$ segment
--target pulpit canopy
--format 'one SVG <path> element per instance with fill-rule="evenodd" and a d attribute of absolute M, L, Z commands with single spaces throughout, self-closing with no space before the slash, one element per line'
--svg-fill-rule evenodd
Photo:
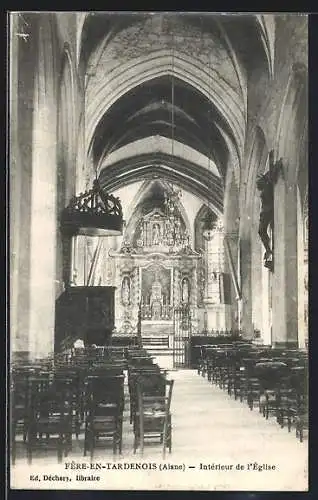
<path fill-rule="evenodd" d="M 104 192 L 100 186 L 98 180 L 95 180 L 92 189 L 72 198 L 68 206 L 63 210 L 61 218 L 61 230 L 65 233 L 71 236 L 83 235 L 90 236 L 114 236 L 121 235 L 123 230 L 123 216 L 121 203 L 119 198 Z"/>

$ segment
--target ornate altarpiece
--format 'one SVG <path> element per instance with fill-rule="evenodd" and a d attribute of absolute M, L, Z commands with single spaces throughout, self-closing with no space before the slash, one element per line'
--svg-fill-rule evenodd
<path fill-rule="evenodd" d="M 172 234 L 171 222 L 164 212 L 159 209 L 155 209 L 143 216 L 137 223 L 132 241 L 125 241 L 118 252 L 110 252 L 110 256 L 115 262 L 116 276 L 115 280 L 116 292 L 115 300 L 116 322 L 118 332 L 130 334 L 136 331 L 139 307 L 141 310 L 141 317 L 143 325 L 149 332 L 163 333 L 172 333 L 174 309 L 182 304 L 187 303 L 190 307 L 194 330 L 196 329 L 197 307 L 197 273 L 198 265 L 201 255 L 191 249 L 187 230 L 182 218 L 174 225 Z"/>

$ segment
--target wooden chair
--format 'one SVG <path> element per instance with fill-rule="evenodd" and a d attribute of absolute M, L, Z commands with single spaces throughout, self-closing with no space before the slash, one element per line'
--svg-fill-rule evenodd
<path fill-rule="evenodd" d="M 306 367 L 300 366 L 298 367 L 294 367 L 291 371 L 291 385 L 292 389 L 285 404 L 284 413 L 287 418 L 288 428 L 289 432 L 293 424 L 295 426 L 296 436 L 302 443 L 304 436 L 304 431 L 308 429 L 308 389 L 307 372 Z"/>
<path fill-rule="evenodd" d="M 276 417 L 278 423 L 280 420 L 279 408 L 280 396 L 281 391 L 285 388 L 288 383 L 288 367 L 284 362 L 275 360 L 264 360 L 257 363 L 255 367 L 255 371 L 259 379 L 261 388 L 260 393 L 260 409 L 267 420 L 272 412 Z"/>
<path fill-rule="evenodd" d="M 159 375 L 166 376 L 166 370 L 161 370 L 159 366 L 155 364 L 156 365 L 150 365 L 134 367 L 129 367 L 128 372 L 128 385 L 130 404 L 130 424 L 134 423 L 134 417 L 137 410 L 138 404 L 137 383 L 138 379 L 141 375 L 154 376 Z"/>
<path fill-rule="evenodd" d="M 166 455 L 166 450 L 168 447 L 170 454 L 172 447 L 172 422 L 170 410 L 174 380 L 168 380 L 162 377 L 160 381 L 154 377 L 148 377 L 147 380 L 144 378 L 140 378 L 137 384 L 138 404 L 138 409 L 135 415 L 134 430 L 134 454 L 139 446 L 143 455 L 145 440 L 152 440 L 158 439 L 163 446 L 163 459 Z M 152 387 L 151 381 L 155 383 Z"/>
<path fill-rule="evenodd" d="M 72 433 L 72 391 L 71 384 L 65 379 L 63 386 L 56 386 L 53 382 L 45 388 L 33 381 L 31 398 L 29 427 L 28 431 L 27 450 L 28 462 L 31 464 L 33 453 L 37 449 L 47 449 L 51 446 L 57 450 L 58 462 L 62 461 L 63 455 L 67 456 L 71 447 Z"/>
<path fill-rule="evenodd" d="M 11 380 L 10 388 L 11 396 L 11 402 L 10 415 L 11 427 L 10 431 L 11 437 L 11 455 L 12 463 L 15 464 L 16 458 L 16 442 L 18 434 L 22 434 L 24 443 L 27 439 L 28 429 L 29 405 L 29 387 L 27 379 L 20 380 L 16 379 L 17 380 Z"/>
<path fill-rule="evenodd" d="M 57 391 L 62 392 L 64 389 L 65 382 L 66 384 L 67 382 L 69 391 L 70 402 L 72 406 L 72 434 L 73 432 L 78 440 L 83 420 L 82 407 L 81 409 L 82 401 L 82 390 L 80 378 L 78 372 L 70 367 L 64 367 L 60 367 L 56 369 L 53 375 L 53 383 Z"/>
<path fill-rule="evenodd" d="M 121 455 L 122 449 L 122 433 L 124 402 L 124 375 L 101 378 L 100 376 L 94 377 L 89 377 L 87 388 L 88 394 L 86 416 L 84 447 L 84 457 L 89 450 L 91 459 L 93 459 L 96 446 L 103 441 L 107 440 L 112 442 L 113 452 L 114 456 L 118 451 Z"/>
<path fill-rule="evenodd" d="M 49 385 L 49 372 L 42 372 L 42 368 L 35 367 L 31 366 L 20 367 L 12 373 L 10 382 L 11 396 L 12 396 L 10 404 L 11 436 L 11 443 L 12 463 L 15 464 L 16 454 L 17 437 L 22 434 L 23 438 L 23 443 L 27 443 L 31 414 L 31 397 L 34 391 L 33 385 L 36 383 L 37 391 L 44 391 Z"/>

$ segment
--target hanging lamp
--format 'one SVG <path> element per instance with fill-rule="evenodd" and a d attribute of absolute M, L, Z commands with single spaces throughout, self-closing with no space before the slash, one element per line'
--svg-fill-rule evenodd
<path fill-rule="evenodd" d="M 89 236 L 117 236 L 122 234 L 124 225 L 122 207 L 120 200 L 102 189 L 99 182 L 96 168 L 92 189 L 88 190 L 72 198 L 68 206 L 62 211 L 61 218 L 61 231 L 65 234 L 71 237 L 80 235 Z M 86 107 L 85 96 L 89 79 L 85 80 L 84 105 L 84 130 L 85 128 L 85 111 Z"/>
<path fill-rule="evenodd" d="M 210 203 L 210 199 L 208 199 L 208 213 L 204 220 L 203 225 L 203 236 L 206 240 L 210 240 L 213 236 L 213 232 L 215 228 L 215 221 L 211 214 Z M 210 63 L 210 58 L 209 60 L 208 66 L 209 82 L 209 89 L 211 85 Z M 208 159 L 208 171 L 210 174 L 210 152 L 209 150 Z M 208 113 L 208 122 L 210 126 L 210 108 L 209 106 Z"/>

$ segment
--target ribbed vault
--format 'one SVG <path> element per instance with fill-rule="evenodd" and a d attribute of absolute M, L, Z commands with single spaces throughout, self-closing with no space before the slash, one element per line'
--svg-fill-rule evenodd
<path fill-rule="evenodd" d="M 223 188 L 221 179 L 205 169 L 195 164 L 180 158 L 176 158 L 162 153 L 154 153 L 152 154 L 138 155 L 115 163 L 102 170 L 99 178 L 102 187 L 109 191 L 114 191 L 119 188 L 137 181 L 157 178 L 166 180 L 177 185 L 201 198 L 210 202 L 217 213 L 223 212 Z"/>
<path fill-rule="evenodd" d="M 141 13 L 132 14 L 94 13 L 82 18 L 78 26 L 78 38 L 82 44 L 78 54 L 80 67 L 86 73 L 85 120 L 85 145 L 91 163 L 98 172 L 102 186 L 110 192 L 137 181 L 158 178 L 165 179 L 198 196 L 218 213 L 223 211 L 224 187 L 228 169 L 232 167 L 238 185 L 245 144 L 247 112 L 247 88 L 248 76 L 260 62 L 268 66 L 268 75 L 273 75 L 273 39 L 274 27 L 270 19 L 253 15 L 245 16 L 243 21 L 240 16 L 196 15 L 176 16 L 163 13 Z M 161 143 L 169 146 L 145 150 L 139 146 L 153 137 L 160 138 Z"/>

